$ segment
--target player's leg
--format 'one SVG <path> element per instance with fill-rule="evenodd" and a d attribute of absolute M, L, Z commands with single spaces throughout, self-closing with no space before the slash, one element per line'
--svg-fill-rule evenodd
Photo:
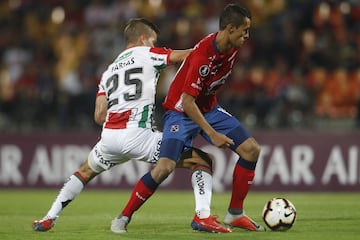
<path fill-rule="evenodd" d="M 131 219 L 133 214 L 151 197 L 158 187 L 175 168 L 183 150 L 185 141 L 180 139 L 184 139 L 189 130 L 185 127 L 178 127 L 183 123 L 180 118 L 183 117 L 175 113 L 170 115 L 168 111 L 168 116 L 167 121 L 164 122 L 164 132 L 162 135 L 159 133 L 157 142 L 153 138 L 154 134 L 150 135 L 145 138 L 148 142 L 156 144 L 155 148 L 148 150 L 152 155 L 156 155 L 156 152 L 159 153 L 159 159 L 153 169 L 147 173 L 138 181 L 133 190 L 129 200 L 119 216 L 112 221 L 111 230 L 115 233 L 124 233 L 128 230 L 126 228 Z M 161 142 L 160 149 L 155 149 L 158 141 Z M 175 114 L 176 116 L 171 116 Z"/>
<path fill-rule="evenodd" d="M 156 190 L 163 180 L 172 172 L 176 165 L 175 161 L 165 158 L 160 158 L 155 167 L 149 172 L 144 175 L 137 183 L 134 187 L 131 195 L 129 200 L 119 216 L 112 221 L 111 227 L 111 231 L 115 233 L 127 233 L 127 227 L 134 213 L 154 194 Z"/>
<path fill-rule="evenodd" d="M 86 160 L 80 167 L 77 171 L 72 174 L 64 184 L 53 203 L 52 203 L 51 207 L 43 219 L 33 222 L 33 226 L 34 230 L 39 231 L 47 231 L 51 229 L 55 224 L 56 220 L 59 216 L 63 209 L 83 190 L 84 186 L 94 177 L 98 174 L 91 169 L 88 164 L 88 160 Z"/>
<path fill-rule="evenodd" d="M 186 168 L 192 170 L 191 180 L 194 193 L 195 201 L 195 215 L 193 221 L 192 219 L 191 227 L 195 230 L 210 232 L 220 232 L 227 233 L 232 231 L 217 221 L 215 216 L 210 216 L 211 212 L 210 208 L 212 195 L 212 159 L 213 157 L 209 154 L 199 149 L 195 148 L 191 148 L 183 152 L 181 159 L 177 164 L 177 168 Z"/>
<path fill-rule="evenodd" d="M 115 233 L 127 233 L 127 226 L 130 222 L 133 215 L 155 192 L 157 188 L 160 184 L 172 171 L 176 167 L 176 162 L 168 159 L 160 158 L 153 170 L 145 174 L 137 183 L 134 187 L 131 195 L 126 205 L 119 215 L 112 222 L 111 227 L 111 231 Z M 158 178 L 153 177 L 152 173 L 155 168 L 155 173 Z M 164 172 L 168 174 L 164 176 Z"/>
<path fill-rule="evenodd" d="M 227 213 L 225 217 L 224 223 L 229 226 L 242 228 L 253 231 L 264 231 L 264 228 L 246 216 L 243 208 L 245 199 L 252 185 L 255 174 L 255 170 L 260 150 L 260 145 L 250 135 L 238 120 L 219 106 L 207 114 L 206 115 L 207 121 L 213 126 L 215 130 L 224 134 L 233 140 L 235 144 L 229 148 L 238 154 L 239 158 L 236 163 L 233 172 L 232 194 Z"/>
<path fill-rule="evenodd" d="M 211 212 L 210 209 L 212 194 L 212 158 L 213 157 L 199 149 L 193 148 L 189 149 L 182 154 L 181 159 L 178 163 L 176 167 L 179 168 L 186 168 L 192 171 L 191 180 L 192 185 L 194 193 L 195 201 L 195 211 L 196 215 L 200 218 L 208 218 Z"/>
<path fill-rule="evenodd" d="M 73 173 L 64 184 L 50 208 L 44 218 L 38 221 L 33 221 L 33 228 L 37 231 L 47 231 L 51 229 L 55 224 L 56 220 L 59 216 L 63 209 L 74 199 L 79 195 L 87 183 L 101 172 L 106 170 L 114 166 L 108 162 L 99 160 L 104 159 L 103 154 L 100 146 L 101 142 L 98 142 L 89 154 L 88 159 L 80 166 L 78 170 Z M 96 150 L 97 154 L 94 154 Z"/>
<path fill-rule="evenodd" d="M 253 231 L 265 231 L 264 227 L 258 224 L 246 215 L 244 209 L 244 202 L 249 191 L 252 185 L 255 174 L 256 163 L 260 151 L 260 147 L 255 140 L 256 139 L 250 137 L 240 144 L 234 151 L 239 155 L 239 158 L 235 165 L 233 172 L 233 177 L 232 194 L 227 213 L 224 220 L 225 224 L 232 227 L 236 227 Z M 236 130 L 227 136 L 237 139 L 234 134 L 239 134 L 238 130 Z"/>
<path fill-rule="evenodd" d="M 253 137 L 249 137 L 236 148 L 235 151 L 239 156 L 239 158 L 234 168 L 233 175 L 233 185 L 238 186 L 237 190 L 234 189 L 230 203 L 229 211 L 235 213 L 241 213 L 241 209 L 243 209 L 244 201 L 252 185 L 255 174 L 255 170 L 257 161 L 260 151 L 260 147 Z M 232 136 L 234 139 L 236 135 L 240 134 L 241 129 L 236 129 L 228 135 Z"/>

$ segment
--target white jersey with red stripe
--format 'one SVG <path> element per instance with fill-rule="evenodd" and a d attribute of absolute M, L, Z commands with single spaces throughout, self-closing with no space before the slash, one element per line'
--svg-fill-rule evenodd
<path fill-rule="evenodd" d="M 103 127 L 109 129 L 142 128 L 151 128 L 155 101 L 156 87 L 160 72 L 163 69 L 169 64 L 169 57 L 172 50 L 163 48 L 155 48 L 140 46 L 127 49 L 119 54 L 115 60 L 107 69 L 103 74 L 99 86 L 98 95 L 105 94 L 108 100 L 108 108 L 106 120 Z"/>
<path fill-rule="evenodd" d="M 172 50 L 161 48 L 139 47 L 134 47 L 124 50 L 107 69 L 103 74 L 99 86 L 98 95 L 106 95 L 108 102 L 107 116 L 101 134 L 101 138 L 93 148 L 89 155 L 88 162 L 90 167 L 96 172 L 107 170 L 118 164 L 131 160 L 137 160 L 156 163 L 159 157 L 159 150 L 162 138 L 162 133 L 152 129 L 152 120 L 155 101 L 156 87 L 160 72 L 164 68 L 168 65 L 170 55 Z"/>

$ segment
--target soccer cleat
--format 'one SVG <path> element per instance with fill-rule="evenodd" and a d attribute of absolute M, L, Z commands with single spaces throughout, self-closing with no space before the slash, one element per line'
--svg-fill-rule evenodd
<path fill-rule="evenodd" d="M 111 227 L 111 231 L 118 234 L 122 233 L 126 233 L 127 231 L 127 226 L 129 222 L 130 222 L 128 217 L 124 216 L 121 215 L 118 219 L 118 217 L 113 220 L 112 221 Z"/>
<path fill-rule="evenodd" d="M 55 225 L 56 219 L 57 218 L 45 218 L 41 220 L 35 220 L 33 223 L 33 227 L 35 231 L 38 231 L 45 232 L 49 230 Z"/>
<path fill-rule="evenodd" d="M 233 215 L 229 213 L 227 213 L 224 220 L 225 225 L 232 228 L 235 227 L 240 228 L 251 231 L 266 231 L 266 229 L 262 226 L 258 224 L 243 213 L 244 214 L 238 215 Z"/>
<path fill-rule="evenodd" d="M 192 229 L 194 230 L 207 232 L 216 233 L 228 233 L 232 232 L 231 229 L 228 228 L 224 226 L 219 222 L 216 220 L 216 216 L 210 216 L 207 218 L 200 219 L 195 213 L 195 216 L 191 224 Z"/>

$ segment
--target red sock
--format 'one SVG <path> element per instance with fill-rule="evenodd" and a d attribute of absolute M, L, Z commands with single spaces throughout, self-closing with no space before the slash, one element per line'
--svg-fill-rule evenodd
<path fill-rule="evenodd" d="M 229 209 L 243 209 L 243 204 L 244 200 L 252 185 L 255 174 L 255 166 L 254 169 L 248 169 L 242 166 L 238 163 L 234 166 L 233 179 L 232 194 Z M 239 160 L 246 161 L 242 159 L 241 159 Z"/>
<path fill-rule="evenodd" d="M 158 186 L 151 186 L 154 187 L 153 189 L 144 184 L 144 177 L 142 177 L 135 186 L 132 193 L 130 198 L 126 206 L 122 211 L 122 215 L 131 218 L 134 212 L 140 208 L 145 202 L 148 198 L 152 196 L 152 195 L 155 191 L 157 187 Z M 150 176 L 150 174 L 147 175 Z"/>

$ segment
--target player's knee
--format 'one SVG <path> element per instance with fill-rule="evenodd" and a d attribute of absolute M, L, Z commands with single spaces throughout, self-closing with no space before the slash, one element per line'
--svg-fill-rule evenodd
<path fill-rule="evenodd" d="M 236 151 L 240 156 L 249 161 L 253 161 L 253 162 L 257 161 L 258 158 L 261 150 L 261 146 L 252 138 L 250 138 L 248 139 L 238 147 L 237 151 Z"/>
<path fill-rule="evenodd" d="M 196 165 L 206 166 L 212 169 L 212 164 L 214 157 L 212 154 L 208 153 L 196 148 L 195 148 L 192 150 L 196 153 L 195 157 L 196 155 L 197 159 L 199 159 L 197 163 L 196 161 Z"/>
<path fill-rule="evenodd" d="M 164 176 L 168 176 L 169 175 L 172 173 L 173 169 L 171 166 L 167 165 L 168 166 L 159 166 L 159 168 L 158 168 L 160 173 Z"/>
<path fill-rule="evenodd" d="M 176 165 L 177 164 L 173 161 L 168 159 L 160 159 L 155 167 L 152 171 L 152 175 L 155 181 L 159 183 L 165 180 L 173 171 Z"/>
<path fill-rule="evenodd" d="M 252 141 L 251 151 L 250 153 L 252 157 L 252 159 L 256 159 L 257 160 L 259 156 L 261 150 L 261 146 L 255 141 L 253 143 Z"/>

